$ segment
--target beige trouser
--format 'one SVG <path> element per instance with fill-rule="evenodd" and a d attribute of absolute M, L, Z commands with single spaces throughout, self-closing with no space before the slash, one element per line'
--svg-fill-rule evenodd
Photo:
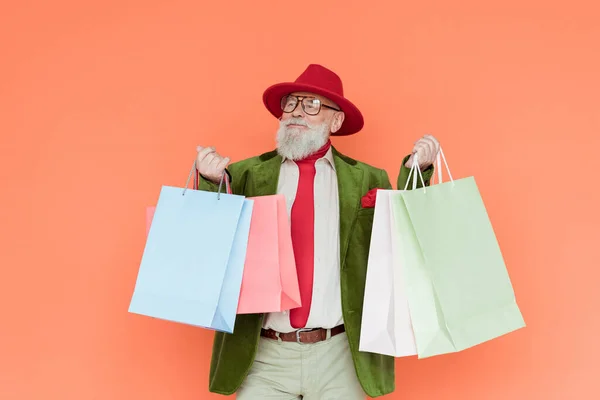
<path fill-rule="evenodd" d="M 362 389 L 356 375 L 347 339 L 346 333 L 343 332 L 326 340 L 311 344 L 302 344 L 294 342 L 285 342 L 261 337 L 255 361 L 245 381 L 237 392 L 236 400 L 289 400 L 293 399 L 316 400 L 363 400 L 367 397 Z"/>

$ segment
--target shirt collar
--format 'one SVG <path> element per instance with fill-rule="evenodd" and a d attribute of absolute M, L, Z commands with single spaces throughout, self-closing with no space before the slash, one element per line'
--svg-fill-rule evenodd
<path fill-rule="evenodd" d="M 324 156 L 318 159 L 317 162 L 321 160 L 326 160 L 333 169 L 335 171 L 336 171 L 335 164 L 333 156 L 333 146 L 330 146 L 330 147 Z M 294 163 L 294 161 L 282 156 L 282 163 L 289 162 L 290 162 Z"/>

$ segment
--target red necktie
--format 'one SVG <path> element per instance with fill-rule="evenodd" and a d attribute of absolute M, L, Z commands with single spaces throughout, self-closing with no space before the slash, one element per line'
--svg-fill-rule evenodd
<path fill-rule="evenodd" d="M 296 197 L 291 212 L 291 234 L 296 264 L 302 307 L 290 309 L 290 322 L 292 327 L 296 329 L 305 327 L 310 311 L 312 298 L 314 267 L 314 179 L 316 172 L 315 164 L 317 160 L 325 155 L 331 146 L 330 140 L 321 149 L 304 159 L 296 161 L 299 169 L 299 179 Z"/>

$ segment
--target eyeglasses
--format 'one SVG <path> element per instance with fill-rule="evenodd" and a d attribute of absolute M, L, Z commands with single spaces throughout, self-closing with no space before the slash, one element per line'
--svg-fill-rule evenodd
<path fill-rule="evenodd" d="M 286 113 L 290 113 L 294 111 L 298 105 L 298 103 L 301 103 L 303 111 L 308 115 L 317 115 L 320 111 L 322 107 L 328 108 L 336 111 L 340 111 L 342 110 L 327 105 L 322 103 L 318 98 L 313 97 L 301 96 L 287 95 L 282 97 L 281 102 L 281 109 Z"/>

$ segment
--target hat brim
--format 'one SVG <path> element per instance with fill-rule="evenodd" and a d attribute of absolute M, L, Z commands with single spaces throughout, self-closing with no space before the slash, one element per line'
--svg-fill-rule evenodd
<path fill-rule="evenodd" d="M 302 84 L 291 82 L 286 82 L 273 85 L 266 89 L 263 95 L 263 102 L 270 113 L 277 118 L 280 118 L 283 113 L 281 109 L 281 98 L 285 95 L 295 92 L 308 92 L 317 94 L 326 97 L 338 105 L 345 114 L 344 122 L 338 131 L 330 135 L 335 136 L 345 136 L 354 134 L 360 131 L 365 123 L 362 115 L 358 108 L 349 100 L 337 94 L 312 85 Z"/>

